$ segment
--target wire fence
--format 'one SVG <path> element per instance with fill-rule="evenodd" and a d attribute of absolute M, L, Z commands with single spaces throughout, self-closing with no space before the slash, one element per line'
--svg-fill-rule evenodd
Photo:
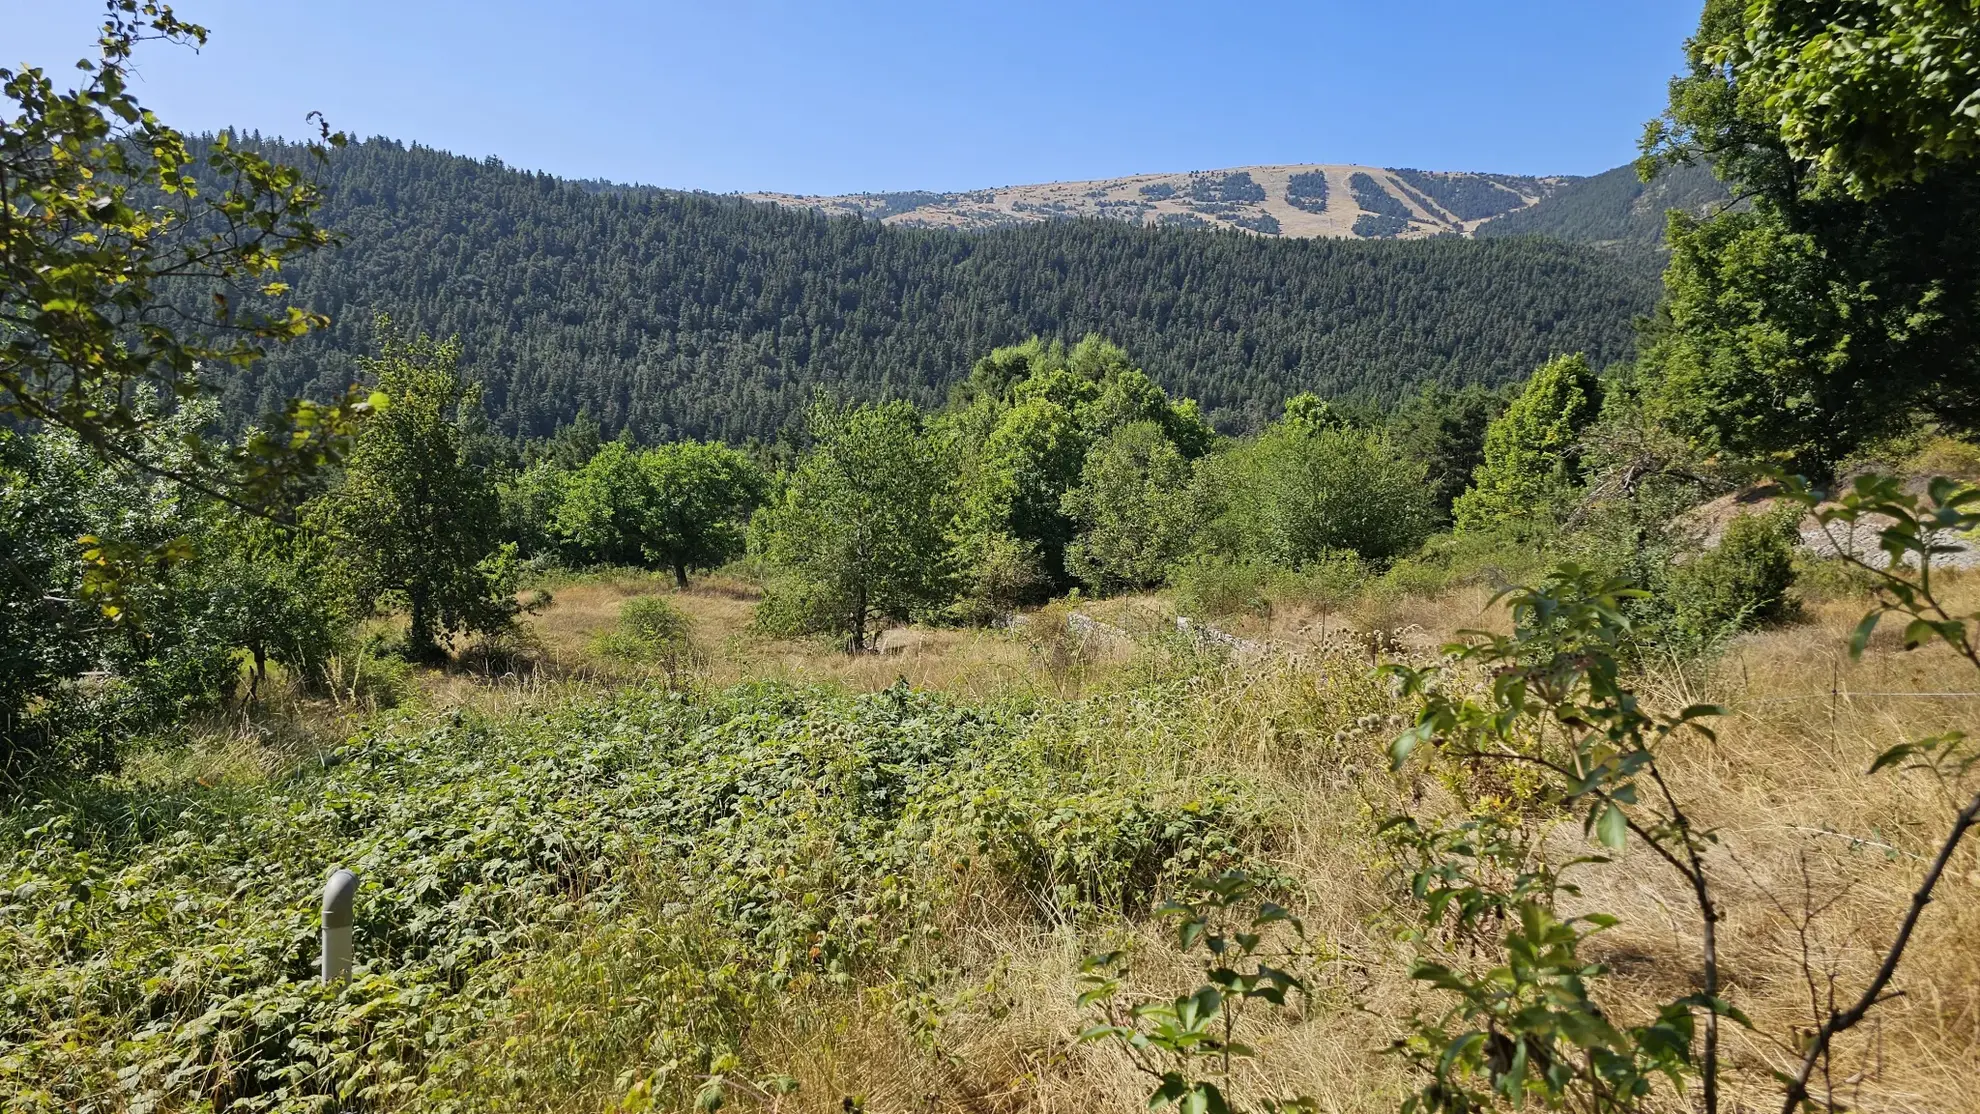
<path fill-rule="evenodd" d="M 1875 691 L 1826 690 L 1811 693 L 1733 701 L 1739 704 L 1765 704 L 1830 700 L 1847 700 L 1855 698 L 1899 699 L 1965 699 L 1980 698 L 1980 691 L 1943 692 Z"/>

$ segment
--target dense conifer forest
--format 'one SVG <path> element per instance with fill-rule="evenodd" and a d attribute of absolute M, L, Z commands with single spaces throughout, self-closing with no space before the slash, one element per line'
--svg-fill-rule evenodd
<path fill-rule="evenodd" d="M 1259 428 L 1286 397 L 1304 390 L 1392 401 L 1422 382 L 1505 384 L 1556 353 L 1586 351 L 1599 366 L 1630 355 L 1633 320 L 1653 305 L 1652 266 L 1572 244 L 1533 241 L 1376 244 L 1294 241 L 1076 220 L 976 234 L 898 229 L 706 195 L 571 182 L 375 138 L 336 152 L 315 170 L 328 194 L 319 219 L 345 241 L 284 268 L 302 301 L 333 318 L 332 329 L 274 354 L 251 384 L 234 383 L 224 405 L 236 419 L 257 416 L 296 394 L 326 396 L 345 387 L 382 311 L 407 328 L 461 339 L 465 370 L 484 386 L 487 411 L 503 433 L 543 436 L 584 408 L 612 435 L 629 426 L 639 439 L 769 437 L 786 427 L 818 387 L 935 403 L 984 351 L 1037 334 L 1071 338 L 1098 331 L 1129 347 L 1164 388 L 1197 399 L 1221 429 Z M 305 165 L 301 151 L 269 144 L 267 154 Z"/>
<path fill-rule="evenodd" d="M 1529 208 L 1509 212 L 1486 221 L 1475 231 L 1478 237 L 1543 236 L 1637 248 L 1659 245 L 1664 239 L 1667 211 L 1676 208 L 1698 216 L 1714 205 L 1728 202 L 1732 196 L 1705 165 L 1665 167 L 1650 183 L 1643 182 L 1635 165 L 1625 165 L 1592 177 L 1576 180 Z"/>

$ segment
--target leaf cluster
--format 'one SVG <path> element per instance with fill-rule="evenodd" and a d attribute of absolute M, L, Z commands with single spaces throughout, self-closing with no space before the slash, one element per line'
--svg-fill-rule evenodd
<path fill-rule="evenodd" d="M 1112 952 L 1091 956 L 1082 964 L 1080 1008 L 1097 1010 L 1106 1020 L 1081 1031 L 1081 1041 L 1116 1041 L 1154 1085 L 1147 1104 L 1153 1111 L 1173 1107 L 1183 1114 L 1233 1114 L 1247 1108 L 1229 1092 L 1234 1059 L 1256 1058 L 1246 1022 L 1248 1009 L 1259 1004 L 1285 1010 L 1290 998 L 1306 994 L 1305 982 L 1288 968 L 1310 962 L 1303 923 L 1280 905 L 1263 897 L 1260 880 L 1242 869 L 1192 882 L 1182 895 L 1157 909 L 1158 915 L 1175 921 L 1178 950 L 1201 958 L 1205 982 L 1192 991 L 1172 999 L 1152 999 L 1124 1007 L 1118 1000 L 1130 970 L 1125 953 Z M 1257 1108 L 1266 1111 L 1310 1111 L 1318 1108 L 1309 1097 L 1263 1099 Z"/>
<path fill-rule="evenodd" d="M 1697 705 L 1669 717 L 1652 712 L 1626 687 L 1618 657 L 1631 629 L 1624 604 L 1645 593 L 1593 571 L 1567 564 L 1537 585 L 1505 592 L 1514 623 L 1511 635 L 1471 632 L 1467 641 L 1446 648 L 1454 662 L 1481 670 L 1489 684 L 1483 698 L 1455 695 L 1438 682 L 1438 668 L 1384 667 L 1421 706 L 1416 723 L 1393 741 L 1389 757 L 1398 768 L 1431 744 L 1447 762 L 1502 766 L 1530 775 L 1523 811 L 1543 817 L 1580 814 L 1584 835 L 1609 852 L 1621 851 L 1632 835 L 1683 877 L 1698 899 L 1708 933 L 1703 991 L 1667 1004 L 1647 1026 L 1621 1027 L 1598 1005 L 1593 987 L 1605 969 L 1580 957 L 1582 941 L 1616 922 L 1601 913 L 1563 919 L 1554 911 L 1560 894 L 1576 892 L 1545 859 L 1521 812 L 1489 807 L 1454 828 L 1431 828 L 1406 815 L 1387 820 L 1383 831 L 1416 864 L 1410 882 L 1426 930 L 1472 934 L 1497 925 L 1504 935 L 1491 950 L 1505 961 L 1478 971 L 1441 958 L 1419 958 L 1414 975 L 1454 999 L 1444 1014 L 1416 1019 L 1413 1033 L 1395 1048 L 1431 1078 L 1407 1105 L 1411 1111 L 1472 1111 L 1533 1098 L 1554 1109 L 1585 1102 L 1604 1110 L 1641 1109 L 1659 1077 L 1678 1087 L 1692 1073 L 1714 1074 L 1716 1018 L 1744 1019 L 1718 995 L 1711 927 L 1719 915 L 1710 895 L 1703 857 L 1715 837 L 1692 824 L 1657 768 L 1658 749 L 1680 730 L 1711 734 L 1701 721 L 1721 710 Z M 1696 1013 L 1707 1017 L 1705 1063 L 1700 1067 L 1692 1048 Z M 1607 862 L 1598 854 L 1566 865 Z"/>
<path fill-rule="evenodd" d="M 147 41 L 197 48 L 208 33 L 153 0 L 107 0 L 97 59 L 78 62 L 82 84 L 62 91 L 42 69 L 0 70 L 0 93 L 13 107 L 0 126 L 0 416 L 67 429 L 101 457 L 139 468 L 161 467 L 141 452 L 142 441 L 164 411 L 141 407 L 140 396 L 184 401 L 216 392 L 215 369 L 244 367 L 329 322 L 324 315 L 289 301 L 290 287 L 276 277 L 283 263 L 336 242 L 313 218 L 323 194 L 299 171 L 220 136 L 196 145 L 141 106 L 130 86 L 134 54 Z M 231 445 L 208 445 L 197 430 L 185 431 L 187 454 L 169 473 L 180 481 L 251 506 L 275 503 L 283 490 L 337 463 L 359 421 L 379 402 L 354 389 L 329 402 L 289 401 L 263 420 L 261 429 Z M 319 122 L 320 138 L 295 152 L 319 163 L 346 140 Z"/>

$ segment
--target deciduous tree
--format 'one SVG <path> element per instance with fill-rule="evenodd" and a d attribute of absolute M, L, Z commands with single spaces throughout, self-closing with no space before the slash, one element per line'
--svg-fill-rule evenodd
<path fill-rule="evenodd" d="M 479 392 L 458 371 L 459 346 L 422 337 L 399 338 L 386 326 L 381 354 L 363 362 L 392 404 L 366 424 L 352 453 L 344 485 L 334 496 L 333 528 L 365 595 L 402 604 L 409 612 L 408 651 L 417 658 L 438 656 L 441 639 L 460 630 L 502 630 L 516 610 L 513 598 L 513 547 L 498 543 L 499 509 L 492 481 L 467 457 L 462 429 L 463 416 L 479 404 Z"/>
<path fill-rule="evenodd" d="M 954 580 L 946 531 L 955 512 L 953 460 L 937 440 L 926 433 L 919 411 L 908 402 L 846 407 L 819 405 L 809 419 L 815 445 L 793 471 L 782 501 L 766 509 L 753 528 L 756 547 L 782 579 L 764 605 L 771 626 L 841 632 L 854 652 L 866 647 L 876 618 L 903 621 L 945 605 L 953 598 Z"/>
<path fill-rule="evenodd" d="M 1701 221 L 1673 219 L 1665 305 L 1644 356 L 1666 415 L 1699 449 L 1824 475 L 1859 445 L 1903 427 L 1921 412 L 1954 429 L 1980 430 L 1980 155 L 1973 139 L 1980 126 L 1980 33 L 1970 3 L 1877 0 L 1710 0 L 1688 47 L 1689 71 L 1672 84 L 1669 110 L 1645 135 L 1644 174 L 1673 163 L 1708 162 L 1746 204 Z"/>
<path fill-rule="evenodd" d="M 1422 465 L 1404 459 L 1382 433 L 1340 425 L 1312 426 L 1297 412 L 1253 440 L 1200 462 L 1194 492 L 1211 517 L 1202 535 L 1203 548 L 1214 556 L 1296 569 L 1333 552 L 1349 550 L 1373 562 L 1387 561 L 1422 543 L 1432 518 Z"/>
<path fill-rule="evenodd" d="M 555 514 L 555 531 L 571 554 L 583 564 L 641 565 L 645 557 L 645 537 L 651 510 L 651 491 L 636 450 L 624 441 L 614 441 L 597 450 L 587 462 L 564 478 Z"/>
<path fill-rule="evenodd" d="M 747 520 L 767 495 L 767 478 L 747 455 L 717 443 L 682 441 L 659 446 L 641 455 L 640 467 L 647 489 L 648 514 L 642 541 L 649 558 L 674 572 L 678 587 L 686 588 L 690 571 L 715 568 L 740 555 L 745 548 Z"/>
<path fill-rule="evenodd" d="M 331 234 L 311 221 L 321 195 L 300 171 L 243 149 L 225 132 L 206 143 L 197 159 L 186 139 L 139 103 L 130 87 L 133 53 L 148 40 L 197 48 L 208 33 L 152 0 L 108 0 L 97 60 L 81 62 L 82 85 L 61 91 L 42 69 L 0 70 L 0 92 L 13 108 L 0 122 L 0 418 L 44 423 L 71 431 L 96 453 L 132 467 L 161 467 L 141 450 L 145 435 L 165 410 L 139 408 L 135 400 L 150 394 L 183 401 L 217 389 L 221 368 L 242 366 L 328 322 L 324 316 L 291 303 L 276 271 L 286 259 L 332 243 Z M 335 462 L 372 399 L 356 389 L 331 405 L 295 400 L 239 445 L 212 445 L 194 430 L 172 478 L 218 496 L 258 507 L 276 498 L 287 483 Z M 344 139 L 324 129 L 307 151 L 318 158 Z"/>
<path fill-rule="evenodd" d="M 1190 488 L 1191 467 L 1158 424 L 1144 420 L 1126 425 L 1103 437 L 1086 456 L 1080 483 L 1065 494 L 1062 509 L 1080 531 L 1065 553 L 1068 571 L 1102 592 L 1149 588 L 1161 582 L 1170 566 L 1184 555 L 1199 525 L 1199 503 Z"/>
<path fill-rule="evenodd" d="M 1600 414 L 1600 386 L 1583 356 L 1561 356 L 1538 368 L 1504 414 L 1487 428 L 1483 460 L 1473 476 L 1473 486 L 1455 501 L 1454 514 L 1458 531 L 1475 531 L 1506 527 L 1528 529 L 1547 526 L 1558 516 L 1579 481 L 1578 440 L 1583 430 Z"/>

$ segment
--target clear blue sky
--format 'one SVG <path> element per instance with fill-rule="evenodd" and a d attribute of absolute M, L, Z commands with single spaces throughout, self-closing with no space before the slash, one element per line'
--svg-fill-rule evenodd
<path fill-rule="evenodd" d="M 1007 0 L 1003 3 L 678 0 L 180 0 L 175 9 L 214 32 L 203 55 L 157 47 L 141 57 L 143 98 L 182 130 L 240 127 L 295 136 L 312 108 L 355 136 L 382 135 L 564 175 L 728 192 L 763 189 L 816 193 L 923 188 L 940 190 L 1240 165 L 1315 161 L 1526 173 L 1596 173 L 1629 160 L 1643 122 L 1658 111 L 1701 0 L 1390 0 L 1212 3 Z M 97 0 L 0 0 L 0 64 L 68 68 L 93 47 Z"/>

